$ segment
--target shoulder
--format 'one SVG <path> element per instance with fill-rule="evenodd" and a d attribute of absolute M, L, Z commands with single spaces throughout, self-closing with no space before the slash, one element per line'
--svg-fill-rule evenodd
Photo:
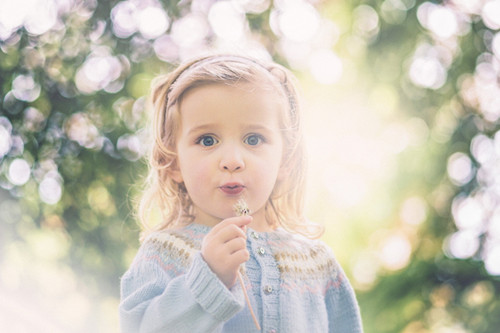
<path fill-rule="evenodd" d="M 143 241 L 134 262 L 136 264 L 146 263 L 160 265 L 164 270 L 180 272 L 187 268 L 191 264 L 194 254 L 200 250 L 201 246 L 201 242 L 204 236 L 204 232 L 191 227 L 186 227 L 179 229 L 170 229 L 154 232 L 148 235 Z"/>
<path fill-rule="evenodd" d="M 329 246 L 321 240 L 317 239 L 311 239 L 299 234 L 292 233 L 284 230 L 277 230 L 270 238 L 270 242 L 273 242 L 276 247 L 277 251 L 284 254 L 289 253 L 302 253 L 312 258 L 321 257 L 319 258 L 327 257 L 334 258 L 333 253 Z"/>
<path fill-rule="evenodd" d="M 141 246 L 141 250 L 148 252 L 158 252 L 167 253 L 171 256 L 186 257 L 193 253 L 197 248 L 197 244 L 194 240 L 187 237 L 181 233 L 174 232 L 168 231 L 163 231 L 161 232 L 156 232 L 149 235 L 143 242 Z"/>
<path fill-rule="evenodd" d="M 143 241 L 141 247 L 146 247 L 178 250 L 183 252 L 186 251 L 190 251 L 193 249 L 199 249 L 203 238 L 208 231 L 205 227 L 196 225 L 188 225 L 181 228 L 169 229 L 153 232 L 146 237 Z"/>

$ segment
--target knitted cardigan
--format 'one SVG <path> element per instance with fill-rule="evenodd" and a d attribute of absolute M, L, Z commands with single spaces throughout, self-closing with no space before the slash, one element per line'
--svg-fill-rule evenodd
<path fill-rule="evenodd" d="M 121 280 L 120 324 L 122 333 L 153 332 L 198 333 L 212 332 L 223 333 L 236 332 L 243 333 L 258 332 L 244 299 L 243 291 L 238 283 L 229 290 L 211 270 L 200 254 L 201 241 L 211 228 L 197 224 L 191 224 L 181 229 L 156 232 L 148 236 L 142 244 L 132 264 Z M 353 333 L 362 332 L 359 308 L 352 288 L 330 249 L 321 241 L 308 239 L 279 229 L 272 232 L 259 233 L 249 228 L 247 242 L 250 258 L 241 270 L 251 304 L 262 328 L 262 332 L 301 333 Z"/>

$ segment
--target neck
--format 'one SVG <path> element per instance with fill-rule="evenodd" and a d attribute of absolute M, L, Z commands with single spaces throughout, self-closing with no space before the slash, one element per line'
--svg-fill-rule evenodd
<path fill-rule="evenodd" d="M 269 224 L 266 219 L 265 216 L 264 210 L 259 210 L 261 211 L 258 211 L 253 214 L 251 214 L 253 218 L 252 222 L 248 225 L 250 228 L 258 232 L 267 232 L 274 231 L 275 227 Z"/>
<path fill-rule="evenodd" d="M 257 211 L 250 214 L 253 218 L 252 222 L 248 226 L 252 229 L 258 232 L 267 232 L 272 231 L 276 229 L 276 227 L 268 223 L 265 216 L 265 209 L 261 209 Z M 205 225 L 209 227 L 213 227 L 222 221 L 221 219 L 207 214 L 200 210 L 195 210 L 195 217 L 194 221 L 199 224 Z"/>

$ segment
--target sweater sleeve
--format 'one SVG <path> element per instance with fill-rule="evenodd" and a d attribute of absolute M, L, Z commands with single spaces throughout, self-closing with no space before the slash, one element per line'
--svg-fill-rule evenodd
<path fill-rule="evenodd" d="M 329 327 L 329 333 L 342 333 L 346 332 L 355 333 L 362 333 L 363 331 L 360 312 L 354 291 L 345 274 L 340 265 L 336 263 L 336 270 L 327 290 L 325 297 L 326 297 L 325 301 L 328 313 Z"/>
<path fill-rule="evenodd" d="M 139 259 L 141 253 L 121 280 L 120 326 L 122 333 L 133 332 L 217 332 L 223 324 L 243 308 L 244 303 L 242 290 L 237 284 L 230 291 L 210 269 L 198 251 L 194 257 L 188 270 L 183 274 L 175 276 L 169 268 L 174 269 L 160 260 L 160 256 L 143 256 Z"/>

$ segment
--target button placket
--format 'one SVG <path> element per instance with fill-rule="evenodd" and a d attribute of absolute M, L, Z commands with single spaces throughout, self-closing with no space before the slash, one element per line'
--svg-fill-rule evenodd
<path fill-rule="evenodd" d="M 273 287 L 271 285 L 267 285 L 263 287 L 263 290 L 266 295 L 270 295 L 273 291 Z"/>
<path fill-rule="evenodd" d="M 260 296 L 262 307 L 262 323 L 261 321 L 262 332 L 277 333 L 276 327 L 279 325 L 279 314 L 276 306 L 279 302 L 278 296 L 279 284 L 279 272 L 269 242 L 268 235 L 265 233 L 261 234 L 251 229 L 248 232 L 248 237 L 249 249 L 251 252 L 253 257 L 261 268 L 261 274 L 257 289 L 255 290 Z"/>

